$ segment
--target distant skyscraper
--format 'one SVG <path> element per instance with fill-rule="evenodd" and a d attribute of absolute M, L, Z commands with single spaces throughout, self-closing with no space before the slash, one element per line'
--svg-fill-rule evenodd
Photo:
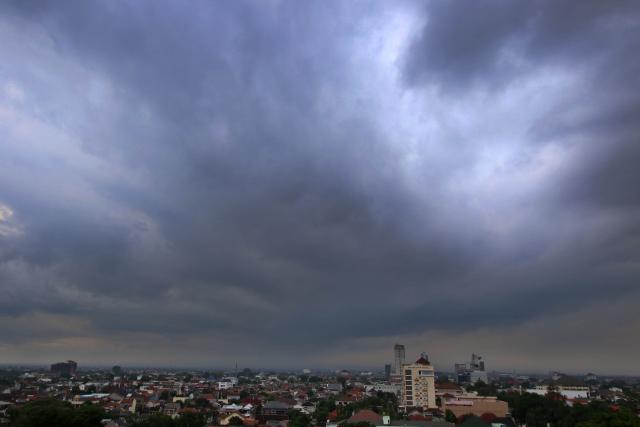
<path fill-rule="evenodd" d="M 470 363 L 466 364 L 455 364 L 455 370 L 457 377 L 457 382 L 461 384 L 468 383 L 475 383 L 479 381 L 487 383 L 488 381 L 488 376 L 485 367 L 485 363 L 481 356 L 474 353 L 472 355 Z"/>
<path fill-rule="evenodd" d="M 77 368 L 77 363 L 70 360 L 66 362 L 56 363 L 51 365 L 50 371 L 55 374 L 62 375 L 71 376 L 75 375 Z"/>
<path fill-rule="evenodd" d="M 392 370 L 391 364 L 385 364 L 385 370 L 384 368 L 385 375 L 385 379 L 388 381 L 391 375 L 391 368 Z"/>
<path fill-rule="evenodd" d="M 394 372 L 393 370 L 394 375 L 402 375 L 402 366 L 405 362 L 405 346 L 397 343 L 394 347 Z"/>

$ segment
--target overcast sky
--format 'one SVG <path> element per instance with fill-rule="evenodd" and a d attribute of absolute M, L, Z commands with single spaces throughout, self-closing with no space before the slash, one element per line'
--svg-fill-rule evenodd
<path fill-rule="evenodd" d="M 392 360 L 394 343 L 405 343 L 409 360 L 426 350 L 437 369 L 449 369 L 475 352 L 484 355 L 488 369 L 639 374 L 640 332 L 640 4 L 636 1 L 252 1 L 77 1 L 0 2 L 0 362 L 48 363 L 71 358 L 82 364 L 111 364 L 268 367 L 381 367 Z"/>

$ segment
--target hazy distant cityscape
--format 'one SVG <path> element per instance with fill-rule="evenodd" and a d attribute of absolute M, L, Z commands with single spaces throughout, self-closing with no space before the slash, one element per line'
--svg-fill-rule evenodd
<path fill-rule="evenodd" d="M 140 426 L 222 426 L 233 425 L 279 427 L 384 427 L 488 426 L 493 427 L 552 425 L 599 425 L 589 423 L 604 419 L 611 425 L 634 425 L 640 415 L 640 377 L 613 377 L 590 372 L 582 375 L 569 375 L 559 372 L 551 372 L 545 375 L 527 375 L 489 370 L 490 362 L 473 352 L 467 362 L 454 362 L 450 372 L 436 371 L 425 352 L 410 357 L 404 345 L 397 343 L 389 353 L 393 358 L 377 371 L 321 370 L 275 371 L 236 367 L 232 370 L 199 370 L 113 367 L 109 368 L 85 368 L 71 360 L 53 363 L 47 368 L 6 367 L 0 371 L 0 425 L 26 425 L 45 412 L 47 420 L 67 416 L 69 425 L 101 425 L 105 427 Z"/>

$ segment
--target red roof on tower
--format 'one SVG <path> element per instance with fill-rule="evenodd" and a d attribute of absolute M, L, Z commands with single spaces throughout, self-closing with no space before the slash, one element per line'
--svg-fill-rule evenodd
<path fill-rule="evenodd" d="M 429 361 L 423 357 L 422 356 L 414 363 L 418 364 L 423 365 L 430 365 Z"/>

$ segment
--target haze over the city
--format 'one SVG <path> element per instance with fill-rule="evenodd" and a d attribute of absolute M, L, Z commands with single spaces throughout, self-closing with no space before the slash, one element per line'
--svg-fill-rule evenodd
<path fill-rule="evenodd" d="M 484 355 L 489 370 L 592 372 L 638 374 L 640 309 L 640 3 L 633 1 L 266 1 L 0 1 L 0 363 L 44 363 L 72 359 L 82 364 L 300 368 L 376 367 L 390 362 L 393 343 L 405 343 L 409 360 L 426 351 L 437 370 L 448 370 L 474 352 Z"/>

